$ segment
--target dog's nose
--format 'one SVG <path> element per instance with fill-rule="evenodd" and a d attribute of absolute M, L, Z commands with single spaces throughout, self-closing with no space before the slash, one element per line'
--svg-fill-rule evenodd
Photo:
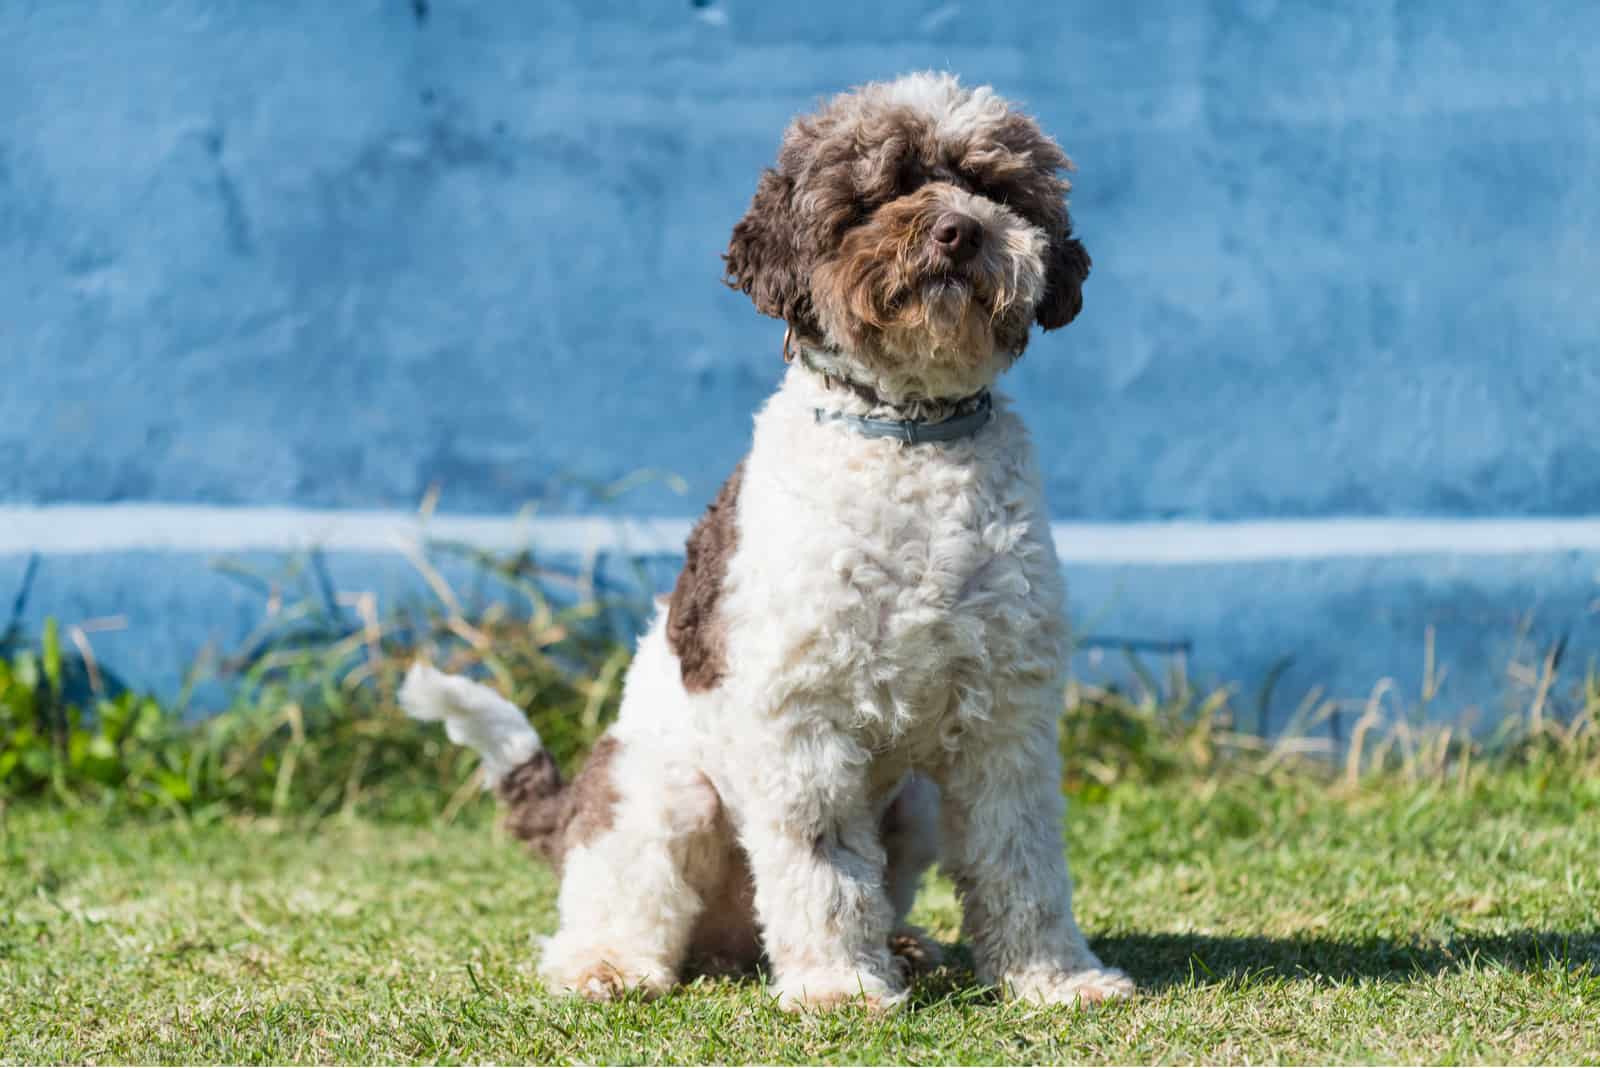
<path fill-rule="evenodd" d="M 948 213 L 940 218 L 933 228 L 932 237 L 936 245 L 955 262 L 966 261 L 978 251 L 982 243 L 982 228 L 978 221 L 970 216 L 957 213 Z"/>

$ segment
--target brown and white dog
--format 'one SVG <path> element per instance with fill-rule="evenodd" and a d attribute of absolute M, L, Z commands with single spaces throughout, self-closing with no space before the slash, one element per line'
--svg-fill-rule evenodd
<path fill-rule="evenodd" d="M 574 782 L 565 785 L 521 712 L 482 686 L 416 666 L 401 696 L 413 716 L 445 720 L 452 738 L 477 747 L 512 829 L 562 870 L 559 931 L 546 943 L 541 972 L 552 985 L 601 998 L 625 989 L 666 990 L 688 969 L 748 967 L 764 949 L 782 1005 L 815 1007 L 858 997 L 889 1006 L 905 996 L 905 962 L 933 949 L 904 923 L 924 871 L 937 857 L 957 885 L 980 978 L 1033 1002 L 1095 1001 L 1132 992 L 1130 980 L 1096 959 L 1075 924 L 1063 847 L 1058 734 L 1065 637 L 1063 589 L 1030 442 L 1021 422 L 989 388 L 1025 349 L 1032 325 L 1057 329 L 1076 316 L 1090 263 L 1068 220 L 1065 154 L 1037 125 L 987 88 L 966 89 L 949 75 L 920 74 L 857 89 L 792 123 L 726 253 L 728 281 L 788 327 L 784 383 L 757 416 L 751 450 L 694 530 L 676 590 L 641 642 L 627 677 L 620 715 Z"/>

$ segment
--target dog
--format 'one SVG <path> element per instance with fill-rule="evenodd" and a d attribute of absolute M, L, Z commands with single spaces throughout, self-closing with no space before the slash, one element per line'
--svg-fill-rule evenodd
<path fill-rule="evenodd" d="M 551 986 L 595 998 L 666 991 L 690 972 L 748 968 L 764 951 L 778 1003 L 793 1010 L 855 1000 L 886 1009 L 907 997 L 909 971 L 933 960 L 938 948 L 905 922 L 924 872 L 937 858 L 956 885 L 979 979 L 1034 1003 L 1091 1003 L 1132 993 L 1130 979 L 1098 960 L 1076 926 L 1062 841 L 1059 732 L 1066 637 L 1064 589 L 1029 437 L 995 382 L 1024 352 L 1033 327 L 1056 330 L 1077 316 L 1090 263 L 1066 208 L 1068 158 L 1034 121 L 987 88 L 965 88 L 952 75 L 925 73 L 860 87 L 791 122 L 725 252 L 726 281 L 785 326 L 783 383 L 756 417 L 751 449 L 690 534 L 682 574 L 642 639 L 626 677 L 619 716 L 573 781 L 565 783 L 522 712 L 483 686 L 415 664 L 400 695 L 413 717 L 444 721 L 452 739 L 476 747 L 512 832 L 560 870 L 559 929 L 545 944 L 540 973 Z"/>

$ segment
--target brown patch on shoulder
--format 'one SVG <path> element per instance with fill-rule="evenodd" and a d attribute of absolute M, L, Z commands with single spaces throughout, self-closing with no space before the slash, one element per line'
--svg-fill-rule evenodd
<path fill-rule="evenodd" d="M 742 461 L 734 470 L 691 533 L 686 546 L 686 560 L 669 601 L 666 635 L 669 647 L 678 658 L 684 686 L 691 694 L 715 689 L 727 671 L 727 632 L 718 609 L 730 561 L 738 545 L 736 506 L 745 467 Z"/>
<path fill-rule="evenodd" d="M 505 809 L 504 824 L 507 830 L 559 870 L 569 849 L 587 844 L 613 826 L 615 808 L 620 800 L 610 771 L 621 744 L 608 734 L 598 741 L 581 771 L 570 784 L 565 784 L 550 754 L 542 750 L 507 774 L 495 790 Z"/>

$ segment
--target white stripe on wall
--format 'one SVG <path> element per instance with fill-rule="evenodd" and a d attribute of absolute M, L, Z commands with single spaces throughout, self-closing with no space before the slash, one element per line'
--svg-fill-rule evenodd
<path fill-rule="evenodd" d="M 680 553 L 692 522 L 685 519 L 488 517 L 436 514 L 424 524 L 414 512 L 398 511 L 115 504 L 0 508 L 0 553 L 57 555 L 148 551 L 214 553 L 257 551 L 279 552 L 318 547 L 328 551 L 386 552 L 423 535 L 502 550 L 532 545 L 546 553 Z M 1573 551 L 1600 552 L 1600 517 L 1574 518 L 1407 519 L 1367 518 L 1209 522 L 1056 523 L 1052 531 L 1063 562 L 1078 565 L 1164 565 L 1420 555 L 1511 555 Z"/>
<path fill-rule="evenodd" d="M 416 512 L 392 511 L 121 504 L 0 508 L 0 553 L 66 554 L 141 551 L 200 552 L 289 551 L 317 547 L 329 551 L 386 552 L 422 536 L 466 542 L 485 549 L 513 549 L 533 545 L 550 554 L 614 550 L 645 554 L 682 552 L 691 521 L 587 518 L 526 518 L 435 514 L 424 523 Z"/>

